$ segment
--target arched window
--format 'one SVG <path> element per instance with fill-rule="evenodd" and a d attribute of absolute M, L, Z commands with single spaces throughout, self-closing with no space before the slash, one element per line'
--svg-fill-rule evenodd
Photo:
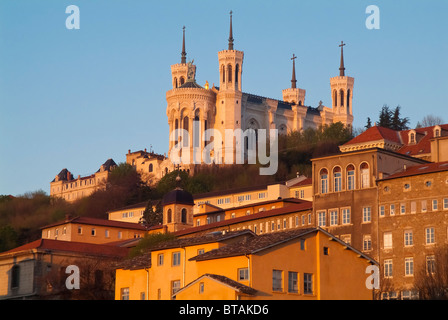
<path fill-rule="evenodd" d="M 229 69 L 227 71 L 228 77 L 227 81 L 230 82 L 228 83 L 232 82 L 232 66 L 229 64 L 227 68 Z"/>
<path fill-rule="evenodd" d="M 366 188 L 370 187 L 370 181 L 369 166 L 366 162 L 362 163 L 360 167 L 361 181 L 361 188 Z"/>
<path fill-rule="evenodd" d="M 333 170 L 334 188 L 334 192 L 338 192 L 342 191 L 342 171 L 340 167 L 335 167 Z"/>
<path fill-rule="evenodd" d="M 221 70 L 222 78 L 222 82 L 225 83 L 225 67 L 226 66 L 222 65 Z"/>
<path fill-rule="evenodd" d="M 153 172 L 153 164 L 151 164 L 153 163 L 149 164 L 149 170 L 148 168 L 149 172 Z"/>
<path fill-rule="evenodd" d="M 171 223 L 172 219 L 172 211 L 173 210 L 169 209 L 167 211 L 167 223 Z"/>
<path fill-rule="evenodd" d="M 174 87 L 177 88 L 178 88 L 178 81 L 176 76 L 174 79 Z"/>
<path fill-rule="evenodd" d="M 179 125 L 179 120 L 177 119 L 175 119 L 175 142 L 178 142 L 178 137 L 179 131 L 178 133 Z"/>
<path fill-rule="evenodd" d="M 182 138 L 183 142 L 183 146 L 189 146 L 189 118 L 187 115 L 183 120 L 183 129 L 184 129 Z"/>
<path fill-rule="evenodd" d="M 322 194 L 327 193 L 328 193 L 328 172 L 326 169 L 322 169 L 320 172 L 320 191 Z"/>
<path fill-rule="evenodd" d="M 335 89 L 333 92 L 333 103 L 334 107 L 337 107 L 337 92 Z"/>
<path fill-rule="evenodd" d="M 344 92 L 341 88 L 340 93 L 340 106 L 343 107 L 344 105 Z"/>
<path fill-rule="evenodd" d="M 200 109 L 196 109 L 195 111 L 195 115 L 193 125 L 193 139 L 194 147 L 200 147 L 201 130 L 200 125 Z"/>
<path fill-rule="evenodd" d="M 355 188 L 355 169 L 353 165 L 349 165 L 346 170 L 347 176 L 347 190 L 354 190 Z"/>
<path fill-rule="evenodd" d="M 236 64 L 235 69 L 235 84 L 238 84 L 239 79 L 238 78 L 239 70 L 239 66 L 240 65 Z"/>
<path fill-rule="evenodd" d="M 347 113 L 349 112 L 350 102 L 350 96 L 351 92 L 349 88 L 347 91 Z"/>
<path fill-rule="evenodd" d="M 181 211 L 181 222 L 183 223 L 187 223 L 187 212 L 186 208 L 183 208 Z"/>
<path fill-rule="evenodd" d="M 300 99 L 298 105 L 301 106 L 302 106 L 302 101 Z"/>
<path fill-rule="evenodd" d="M 415 134 L 414 132 L 410 132 L 409 137 L 409 143 L 416 143 Z"/>
<path fill-rule="evenodd" d="M 184 77 L 180 77 L 180 86 L 182 86 L 185 82 L 185 81 Z"/>

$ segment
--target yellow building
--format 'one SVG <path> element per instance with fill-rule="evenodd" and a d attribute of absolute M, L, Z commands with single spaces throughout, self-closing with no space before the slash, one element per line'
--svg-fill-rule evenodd
<path fill-rule="evenodd" d="M 139 299 L 143 298 L 151 300 L 186 299 L 191 300 L 258 299 L 373 299 L 372 291 L 366 287 L 366 268 L 372 264 L 377 265 L 375 261 L 321 229 L 311 228 L 303 228 L 286 231 L 257 235 L 249 230 L 226 232 L 215 232 L 195 237 L 178 239 L 166 242 L 152 248 L 151 252 L 128 262 L 116 271 L 115 299 Z"/>
<path fill-rule="evenodd" d="M 76 217 L 74 218 L 68 217 L 63 221 L 59 222 L 42 227 L 42 239 L 49 239 L 99 244 L 143 237 L 146 232 L 146 228 L 139 224 L 115 221 L 85 217 Z"/>

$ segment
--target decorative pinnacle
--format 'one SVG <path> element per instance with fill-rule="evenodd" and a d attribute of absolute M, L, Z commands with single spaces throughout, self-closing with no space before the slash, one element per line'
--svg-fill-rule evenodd
<path fill-rule="evenodd" d="M 297 84 L 295 69 L 295 59 L 297 58 L 294 53 L 293 56 L 291 59 L 293 62 L 292 78 L 291 83 L 291 88 L 296 88 L 296 82 Z"/>
<path fill-rule="evenodd" d="M 229 40 L 228 46 L 228 50 L 234 50 L 233 42 L 234 42 L 233 36 L 232 23 L 232 13 L 234 12 L 230 11 L 230 26 L 229 37 L 228 42 Z"/>
<path fill-rule="evenodd" d="M 342 42 L 344 41 L 341 41 L 341 45 L 338 46 L 341 47 L 341 54 L 340 69 L 339 67 L 340 72 L 340 76 L 345 76 L 344 57 L 343 59 L 343 46 L 347 45 Z"/>
<path fill-rule="evenodd" d="M 185 26 L 183 26 L 183 39 L 182 48 L 181 59 L 181 63 L 184 64 L 186 63 L 186 59 L 185 42 Z"/>

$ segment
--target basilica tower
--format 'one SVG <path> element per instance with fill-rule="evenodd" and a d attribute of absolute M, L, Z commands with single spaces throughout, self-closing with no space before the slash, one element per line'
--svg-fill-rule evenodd
<path fill-rule="evenodd" d="M 339 76 L 330 79 L 331 92 L 333 115 L 333 123 L 340 122 L 347 126 L 351 126 L 353 121 L 352 102 L 353 96 L 354 78 L 345 75 L 345 68 L 344 63 L 343 48 L 345 45 L 341 40 L 341 45 L 338 46 L 341 48 L 341 56 L 339 72 Z"/>

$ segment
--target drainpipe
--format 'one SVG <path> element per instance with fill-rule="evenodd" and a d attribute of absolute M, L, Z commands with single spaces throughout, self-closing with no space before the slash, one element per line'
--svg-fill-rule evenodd
<path fill-rule="evenodd" d="M 184 252 L 183 263 L 183 272 L 182 287 L 185 287 L 185 283 L 186 267 L 186 248 L 184 247 L 182 248 Z"/>
<path fill-rule="evenodd" d="M 247 253 L 246 255 L 245 253 L 245 257 L 246 257 L 248 261 L 248 266 L 247 264 L 248 268 L 249 282 L 249 287 L 251 287 L 252 279 L 252 274 L 250 266 L 250 258 Z"/>
<path fill-rule="evenodd" d="M 147 281 L 146 286 L 146 295 L 145 300 L 149 300 L 149 268 L 145 267 L 144 270 L 145 268 Z"/>

